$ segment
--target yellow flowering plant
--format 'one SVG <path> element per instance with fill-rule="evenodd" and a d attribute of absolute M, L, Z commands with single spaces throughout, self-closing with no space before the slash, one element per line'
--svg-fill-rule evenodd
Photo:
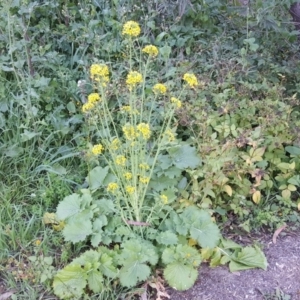
<path fill-rule="evenodd" d="M 86 154 L 93 158 L 89 165 L 90 169 L 86 181 L 87 189 L 82 189 L 81 194 L 75 193 L 67 197 L 58 205 L 57 211 L 58 219 L 67 221 L 63 234 L 65 239 L 74 243 L 90 238 L 91 245 L 96 248 L 100 245 L 120 244 L 121 253 L 118 257 L 119 266 L 112 265 L 116 259 L 110 259 L 110 250 L 102 250 L 93 255 L 99 257 L 101 251 L 108 257 L 105 276 L 112 278 L 118 277 L 122 286 L 134 286 L 138 281 L 147 279 L 151 272 L 149 265 L 155 266 L 158 261 L 158 253 L 162 253 L 162 261 L 166 268 L 176 268 L 169 273 L 176 273 L 183 268 L 193 275 L 190 279 L 187 275 L 174 280 L 166 274 L 167 281 L 180 290 L 192 285 L 196 278 L 196 268 L 201 262 L 200 254 L 189 246 L 179 245 L 179 235 L 185 234 L 194 238 L 204 247 L 215 247 L 219 238 L 218 230 L 211 220 L 209 213 L 203 212 L 197 207 L 184 209 L 180 208 L 180 212 L 176 212 L 179 187 L 183 190 L 186 185 L 182 172 L 188 168 L 196 168 L 200 163 L 195 148 L 176 139 L 176 124 L 175 113 L 182 108 L 185 95 L 182 91 L 187 88 L 197 88 L 197 77 L 190 73 L 184 75 L 183 79 L 186 83 L 181 91 L 172 90 L 170 85 L 161 81 L 152 64 L 159 58 L 159 49 L 153 45 L 147 45 L 143 48 L 138 47 L 136 41 L 141 32 L 139 24 L 131 20 L 123 26 L 122 34 L 129 49 L 129 60 L 120 73 L 109 62 L 92 64 L 89 71 L 90 85 L 95 90 L 87 96 L 87 102 L 82 105 L 82 113 L 88 128 L 89 148 Z M 70 264 L 68 269 L 56 275 L 53 286 L 56 293 L 66 292 L 69 283 L 63 279 L 71 275 L 70 271 L 75 265 Z M 87 282 L 93 281 L 101 272 L 95 269 L 89 273 L 90 263 L 82 268 L 77 266 L 79 271 L 86 270 Z M 79 265 L 92 258 L 89 252 L 77 261 Z M 99 285 L 93 285 L 93 291 L 101 291 Z M 175 261 L 167 261 L 169 251 Z M 180 224 L 187 224 L 183 232 Z M 184 253 L 193 253 L 187 259 Z M 199 236 L 202 231 L 206 233 Z"/>

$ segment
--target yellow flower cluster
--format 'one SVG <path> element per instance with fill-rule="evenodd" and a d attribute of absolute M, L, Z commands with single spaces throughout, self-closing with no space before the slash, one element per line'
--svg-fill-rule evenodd
<path fill-rule="evenodd" d="M 160 197 L 164 204 L 167 204 L 168 202 L 168 197 L 165 195 L 161 195 Z"/>
<path fill-rule="evenodd" d="M 167 91 L 167 87 L 163 84 L 157 83 L 159 84 L 155 84 L 153 88 L 154 89 L 152 89 L 155 94 L 165 94 Z"/>
<path fill-rule="evenodd" d="M 94 103 L 101 100 L 100 95 L 97 93 L 91 93 L 88 97 L 88 102 L 93 103 Z"/>
<path fill-rule="evenodd" d="M 183 79 L 189 86 L 193 88 L 198 85 L 198 83 L 197 79 L 195 75 L 191 73 L 186 73 L 185 75 L 184 73 Z"/>
<path fill-rule="evenodd" d="M 145 46 L 142 50 L 142 52 L 143 52 L 149 55 L 149 56 L 156 57 L 158 54 L 158 50 L 156 46 L 150 45 Z"/>
<path fill-rule="evenodd" d="M 149 168 L 150 168 L 148 164 L 144 163 L 140 163 L 142 164 L 139 164 L 139 168 L 143 170 L 149 170 Z"/>
<path fill-rule="evenodd" d="M 137 131 L 135 129 L 132 125 L 126 124 L 126 125 L 122 127 L 122 130 L 126 138 L 126 139 L 130 140 L 134 140 L 138 135 Z"/>
<path fill-rule="evenodd" d="M 124 175 L 125 179 L 128 180 L 132 179 L 132 173 L 128 172 L 127 171 Z"/>
<path fill-rule="evenodd" d="M 141 183 L 145 184 L 149 183 L 150 178 L 148 177 L 140 177 L 139 180 Z"/>
<path fill-rule="evenodd" d="M 175 104 L 176 108 L 181 108 L 182 104 L 180 100 L 174 97 L 171 97 L 171 103 Z"/>
<path fill-rule="evenodd" d="M 121 107 L 121 111 L 129 112 L 130 113 L 135 114 L 139 114 L 139 112 L 135 109 L 136 110 L 132 110 L 131 106 L 127 105 Z"/>
<path fill-rule="evenodd" d="M 131 186 L 127 186 L 125 189 L 127 193 L 131 195 L 132 194 L 135 192 L 135 187 Z"/>
<path fill-rule="evenodd" d="M 124 24 L 122 32 L 122 35 L 127 35 L 135 37 L 139 36 L 141 31 L 139 24 L 137 22 L 133 21 L 129 21 Z"/>
<path fill-rule="evenodd" d="M 82 108 L 82 112 L 85 113 L 86 113 L 93 109 L 95 105 L 95 103 L 88 102 L 84 104 L 83 104 Z"/>
<path fill-rule="evenodd" d="M 125 166 L 126 162 L 126 160 L 125 156 L 121 155 L 120 155 L 118 156 L 117 156 L 115 161 L 117 165 Z"/>
<path fill-rule="evenodd" d="M 101 101 L 100 95 L 97 93 L 92 93 L 88 96 L 88 100 L 87 103 L 85 103 L 82 107 L 82 112 L 85 113 L 91 110 L 95 107 L 96 103 L 96 102 Z"/>
<path fill-rule="evenodd" d="M 126 83 L 128 86 L 133 87 L 138 84 L 143 82 L 143 80 L 142 76 L 139 72 L 135 71 L 130 71 L 127 76 Z"/>
<path fill-rule="evenodd" d="M 109 183 L 107 187 L 107 191 L 110 192 L 115 193 L 118 188 L 118 184 L 113 182 L 111 183 Z"/>
<path fill-rule="evenodd" d="M 167 130 L 166 130 L 165 134 L 166 134 L 169 141 L 170 142 L 171 142 L 175 141 L 175 137 L 173 132 L 169 129 Z"/>
<path fill-rule="evenodd" d="M 113 151 L 118 150 L 119 146 L 120 148 L 120 144 L 121 144 L 119 139 L 118 138 L 114 138 L 110 145 L 110 149 L 115 150 Z"/>
<path fill-rule="evenodd" d="M 90 75 L 91 79 L 102 84 L 103 86 L 107 86 L 106 85 L 109 80 L 109 70 L 107 65 L 99 64 L 92 64 L 90 68 Z"/>
<path fill-rule="evenodd" d="M 98 155 L 102 153 L 104 149 L 103 145 L 99 144 L 95 145 L 91 148 L 93 149 L 91 150 L 94 155 Z"/>
<path fill-rule="evenodd" d="M 148 139 L 150 138 L 151 132 L 149 125 L 149 124 L 144 123 L 140 123 L 137 127 L 138 132 L 140 132 L 142 134 L 143 138 L 147 140 Z"/>

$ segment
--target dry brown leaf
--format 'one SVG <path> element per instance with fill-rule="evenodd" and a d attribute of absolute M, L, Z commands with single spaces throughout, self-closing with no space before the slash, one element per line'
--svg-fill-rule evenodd
<path fill-rule="evenodd" d="M 273 243 L 276 244 L 276 240 L 278 236 L 281 232 L 282 231 L 288 226 L 286 224 L 276 230 L 273 235 Z"/>

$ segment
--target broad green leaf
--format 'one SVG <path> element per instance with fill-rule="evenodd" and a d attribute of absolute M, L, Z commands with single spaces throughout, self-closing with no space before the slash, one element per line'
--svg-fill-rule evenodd
<path fill-rule="evenodd" d="M 284 148 L 286 149 L 285 150 L 292 155 L 297 156 L 299 156 L 300 154 L 300 148 L 295 146 L 288 146 Z"/>
<path fill-rule="evenodd" d="M 210 258 L 213 254 L 214 249 L 210 248 L 201 248 L 201 253 L 202 259 L 206 260 L 210 259 Z"/>
<path fill-rule="evenodd" d="M 21 141 L 23 142 L 28 141 L 35 137 L 35 136 L 39 136 L 40 134 L 41 133 L 31 132 L 25 129 L 24 131 L 25 132 L 21 134 Z"/>
<path fill-rule="evenodd" d="M 248 269 L 251 268 L 257 268 L 255 267 L 261 268 L 265 270 L 267 269 L 267 261 L 265 256 L 261 249 L 256 246 L 251 247 L 249 246 L 244 248 L 240 251 L 236 250 L 234 254 L 231 256 L 232 260 L 229 265 L 230 270 L 231 272 Z"/>
<path fill-rule="evenodd" d="M 204 248 L 206 247 L 213 248 L 217 245 L 220 239 L 220 232 L 218 226 L 212 222 L 211 217 L 209 213 L 203 210 L 201 210 L 196 207 L 187 207 L 184 211 L 182 215 L 182 219 L 189 225 L 190 233 L 192 238 L 198 241 L 199 245 Z"/>
<path fill-rule="evenodd" d="M 130 262 L 125 264 L 121 269 L 119 273 L 120 282 L 122 286 L 128 287 L 132 287 L 136 285 L 138 282 L 147 280 L 150 275 L 150 267 L 145 264 L 140 263 L 136 261 L 134 262 Z"/>
<path fill-rule="evenodd" d="M 57 210 L 56 215 L 59 220 L 64 220 L 74 215 L 78 214 L 81 210 L 81 198 L 79 194 L 74 193 L 70 195 L 65 197 L 59 204 L 57 207 Z"/>
<path fill-rule="evenodd" d="M 148 262 L 152 265 L 156 265 L 158 261 L 158 255 L 155 247 L 150 242 L 136 239 L 136 240 L 131 239 L 127 241 L 122 244 L 123 249 L 119 257 L 120 263 L 123 264 L 130 262 L 137 262 L 141 263 Z"/>
<path fill-rule="evenodd" d="M 221 239 L 221 245 L 220 247 L 224 249 L 241 249 L 242 247 L 242 246 L 238 244 L 231 240 L 227 239 Z"/>
<path fill-rule="evenodd" d="M 178 168 L 182 170 L 184 169 L 191 168 L 193 169 L 200 165 L 201 161 L 199 157 L 196 152 L 196 148 L 189 146 L 191 145 L 182 145 L 184 146 L 169 149 L 169 153 L 171 156 L 173 160 L 173 164 Z"/>
<path fill-rule="evenodd" d="M 156 237 L 157 242 L 163 245 L 173 245 L 178 243 L 178 239 L 176 235 L 171 231 L 164 231 L 166 232 L 162 232 Z"/>
<path fill-rule="evenodd" d="M 105 214 L 111 213 L 115 212 L 115 208 L 114 204 L 112 200 L 104 199 L 100 199 L 102 200 L 95 201 L 95 203 L 99 209 L 100 213 Z"/>
<path fill-rule="evenodd" d="M 104 168 L 97 166 L 89 172 L 88 176 L 86 177 L 86 181 L 87 181 L 91 190 L 94 190 L 102 186 L 104 180 L 108 173 L 109 168 L 108 166 Z"/>
<path fill-rule="evenodd" d="M 88 281 L 89 288 L 95 293 L 99 293 L 103 288 L 103 278 L 102 273 L 94 269 L 91 270 L 91 271 L 87 273 L 88 275 L 87 279 Z"/>
<path fill-rule="evenodd" d="M 77 243 L 81 241 L 84 241 L 87 237 L 87 236 L 92 234 L 92 225 L 91 221 L 88 219 L 84 221 L 80 220 L 72 220 L 74 221 L 68 223 L 63 230 L 63 234 L 66 241 L 70 241 L 73 243 Z"/>
<path fill-rule="evenodd" d="M 113 262 L 113 258 L 107 253 L 103 253 L 101 256 L 100 260 L 100 264 L 99 269 L 104 275 L 110 278 L 114 278 L 117 276 L 118 272 L 118 271 L 114 265 Z"/>
<path fill-rule="evenodd" d="M 215 267 L 221 264 L 221 254 L 222 254 L 219 248 L 215 248 L 213 254 L 211 258 L 210 265 L 210 267 Z"/>
<path fill-rule="evenodd" d="M 82 269 L 80 265 L 76 264 L 70 264 L 63 269 L 58 272 L 54 277 L 53 283 L 53 287 L 55 295 L 62 299 L 67 299 L 72 298 L 79 299 L 83 295 L 87 282 L 87 276 L 86 272 Z"/>
<path fill-rule="evenodd" d="M 182 264 L 183 263 L 178 262 L 174 262 L 174 263 L 167 265 L 165 269 L 164 270 L 164 277 L 167 281 L 169 285 L 175 289 L 182 291 L 182 290 L 186 290 L 192 287 L 196 280 L 198 276 L 198 271 L 196 270 L 191 266 Z"/>

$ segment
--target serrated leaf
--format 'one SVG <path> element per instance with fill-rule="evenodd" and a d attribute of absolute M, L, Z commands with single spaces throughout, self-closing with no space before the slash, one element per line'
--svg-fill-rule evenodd
<path fill-rule="evenodd" d="M 204 248 L 206 247 L 213 248 L 217 245 L 220 239 L 220 232 L 218 226 L 212 222 L 211 218 L 208 212 L 201 210 L 196 207 L 187 207 L 182 214 L 182 218 L 186 223 L 189 227 L 190 233 L 192 238 L 198 241 L 199 245 Z"/>
<path fill-rule="evenodd" d="M 260 147 L 262 148 L 258 148 L 252 151 L 251 151 L 253 148 L 249 151 L 250 155 L 251 157 L 252 155 L 252 162 L 254 157 L 260 157 L 260 159 L 263 155 L 265 151 L 265 147 Z"/>
<path fill-rule="evenodd" d="M 74 215 L 75 215 L 81 211 L 81 198 L 79 194 L 78 194 L 75 193 L 68 196 L 67 196 L 58 204 L 57 209 L 56 215 L 59 220 L 64 220 Z"/>
<path fill-rule="evenodd" d="M 88 262 L 91 266 L 99 262 L 101 254 L 98 252 L 94 250 L 88 250 L 72 261 L 72 264 L 80 264 L 78 265 L 85 266 Z"/>
<path fill-rule="evenodd" d="M 99 269 L 104 275 L 110 278 L 114 278 L 117 276 L 118 272 L 113 263 L 113 258 L 107 253 L 103 253 L 101 256 L 100 260 L 100 264 Z"/>
<path fill-rule="evenodd" d="M 265 256 L 261 249 L 256 246 L 251 247 L 249 246 L 244 248 L 240 251 L 236 251 L 231 257 L 232 261 L 230 262 L 229 267 L 231 272 L 248 269 L 257 267 L 266 270 L 267 268 L 267 261 Z"/>
<path fill-rule="evenodd" d="M 178 243 L 178 240 L 177 235 L 170 231 L 164 231 L 159 234 L 156 239 L 158 243 L 162 244 L 163 245 L 174 245 Z"/>
<path fill-rule="evenodd" d="M 199 157 L 196 152 L 196 148 L 189 146 L 191 145 L 182 145 L 184 146 L 169 149 L 169 153 L 171 156 L 173 160 L 173 164 L 178 168 L 182 170 L 187 168 L 191 168 L 193 169 L 200 165 L 201 161 Z"/>
<path fill-rule="evenodd" d="M 123 249 L 119 257 L 121 264 L 123 264 L 129 262 L 137 262 L 141 263 L 148 262 L 152 265 L 156 265 L 158 261 L 158 255 L 155 246 L 153 246 L 150 242 L 136 239 L 136 240 L 131 239 L 127 241 L 122 244 Z"/>
<path fill-rule="evenodd" d="M 98 271 L 94 269 L 89 272 L 88 273 L 88 277 L 87 279 L 89 288 L 95 293 L 99 293 L 103 288 L 103 278 L 102 274 Z"/>
<path fill-rule="evenodd" d="M 181 263 L 177 262 L 174 262 L 174 263 L 167 265 L 165 269 L 164 270 L 164 277 L 167 281 L 169 285 L 175 289 L 182 291 L 191 288 L 195 282 L 198 276 L 198 271 L 196 270 L 191 266 L 185 265 Z"/>
<path fill-rule="evenodd" d="M 95 203 L 99 209 L 99 212 L 105 215 L 109 213 L 111 213 L 115 212 L 115 208 L 114 204 L 112 200 L 104 199 L 100 199 L 102 200 L 95 201 Z"/>
<path fill-rule="evenodd" d="M 259 191 L 255 191 L 252 196 L 253 201 L 256 205 L 257 204 L 260 202 L 261 198 L 261 192 Z"/>
<path fill-rule="evenodd" d="M 54 276 L 53 285 L 54 292 L 59 298 L 64 299 L 72 298 L 79 299 L 83 295 L 87 282 L 87 277 L 86 272 L 82 269 L 80 265 L 74 264 L 69 264 L 65 268 L 61 270 Z"/>
<path fill-rule="evenodd" d="M 88 173 L 90 174 L 86 177 L 86 181 L 88 182 L 90 189 L 94 190 L 102 186 L 103 184 L 103 182 L 108 173 L 109 168 L 108 166 L 104 168 L 97 166 Z"/>
<path fill-rule="evenodd" d="M 73 243 L 79 243 L 77 242 L 84 241 L 87 237 L 87 236 L 92 234 L 92 224 L 90 220 L 86 220 L 82 222 L 82 220 L 74 220 L 76 221 L 69 222 L 64 228 L 62 232 L 64 237 L 66 241 L 70 241 Z"/>
<path fill-rule="evenodd" d="M 136 262 L 129 262 L 131 263 L 126 263 L 121 269 L 119 275 L 121 285 L 125 287 L 131 287 L 135 286 L 138 282 L 147 280 L 150 275 L 150 267 L 145 264 L 140 263 Z"/>

